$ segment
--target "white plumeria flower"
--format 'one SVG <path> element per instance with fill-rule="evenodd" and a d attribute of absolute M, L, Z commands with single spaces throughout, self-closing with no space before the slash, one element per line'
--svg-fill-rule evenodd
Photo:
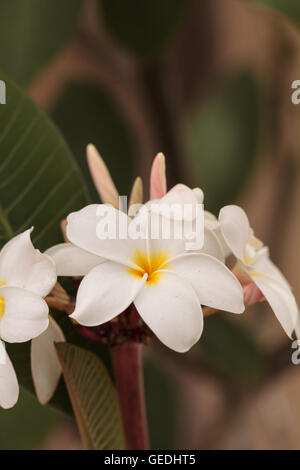
<path fill-rule="evenodd" d="M 0 340 L 12 343 L 26 342 L 38 336 L 48 328 L 48 306 L 43 298 L 51 291 L 57 279 L 55 263 L 49 256 L 41 253 L 33 247 L 30 237 L 31 229 L 16 236 L 5 245 L 0 252 Z M 9 407 L 16 403 L 18 395 L 18 385 L 12 365 L 6 353 L 4 363 L 0 368 L 1 383 L 0 388 L 0 406 Z M 7 388 L 4 386 L 7 381 Z M 11 400 L 8 399 L 11 394 Z"/>
<path fill-rule="evenodd" d="M 219 219 L 222 234 L 229 248 L 239 262 L 237 268 L 248 275 L 258 287 L 271 307 L 286 333 L 290 337 L 295 329 L 298 316 L 298 308 L 295 298 L 287 281 L 279 270 L 270 259 L 268 248 L 264 246 L 262 242 L 255 237 L 251 228 L 246 214 L 243 209 L 234 205 L 224 207 L 220 212 Z"/>
<path fill-rule="evenodd" d="M 237 279 L 224 264 L 212 256 L 202 253 L 184 252 L 185 240 L 173 240 L 151 239 L 148 232 L 148 238 L 136 240 L 129 236 L 125 239 L 98 239 L 97 234 L 97 226 L 99 222 L 99 211 L 104 205 L 93 204 L 69 215 L 67 227 L 67 236 L 72 244 L 62 244 L 47 251 L 54 259 L 57 265 L 58 275 L 82 275 L 86 274 L 80 285 L 77 296 L 75 312 L 70 316 L 83 326 L 96 326 L 109 321 L 122 312 L 133 302 L 142 319 L 164 344 L 178 352 L 186 352 L 200 338 L 203 326 L 202 304 L 218 309 L 239 313 L 244 311 L 242 288 Z M 145 231 L 143 216 L 139 215 L 132 220 L 124 213 L 110 207 L 111 214 L 116 217 L 123 233 L 136 233 L 138 227 Z"/>

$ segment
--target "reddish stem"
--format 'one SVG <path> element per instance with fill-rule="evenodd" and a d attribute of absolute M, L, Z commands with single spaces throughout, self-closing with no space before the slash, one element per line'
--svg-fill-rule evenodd
<path fill-rule="evenodd" d="M 128 341 L 111 348 L 111 353 L 117 392 L 121 409 L 125 434 L 126 446 L 127 450 L 145 450 L 149 449 L 149 445 L 145 407 L 143 378 L 142 361 L 142 345 L 136 342 Z"/>

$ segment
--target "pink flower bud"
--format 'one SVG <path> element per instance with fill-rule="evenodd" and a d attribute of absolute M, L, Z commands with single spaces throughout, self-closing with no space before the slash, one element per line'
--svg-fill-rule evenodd
<path fill-rule="evenodd" d="M 159 199 L 163 197 L 166 193 L 167 189 L 166 175 L 165 158 L 162 153 L 158 153 L 153 162 L 151 171 L 150 184 L 150 199 Z"/>
<path fill-rule="evenodd" d="M 99 153 L 94 145 L 90 144 L 87 147 L 87 160 L 92 178 L 95 186 L 100 197 L 103 203 L 111 204 L 111 205 L 119 209 L 119 195 L 108 169 Z"/>
<path fill-rule="evenodd" d="M 244 297 L 244 302 L 245 306 L 247 306 L 255 304 L 264 300 L 264 297 L 262 293 L 259 288 L 258 288 L 254 282 L 251 282 L 243 287 Z"/>

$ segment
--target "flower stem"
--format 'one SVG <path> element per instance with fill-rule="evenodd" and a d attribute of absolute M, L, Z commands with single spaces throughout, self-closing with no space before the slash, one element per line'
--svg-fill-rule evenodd
<path fill-rule="evenodd" d="M 147 450 L 149 446 L 144 394 L 143 374 L 142 365 L 142 344 L 131 341 L 129 341 L 112 347 L 111 350 L 112 361 L 115 379 L 116 387 L 122 414 L 125 436 L 126 446 L 127 450 Z"/>

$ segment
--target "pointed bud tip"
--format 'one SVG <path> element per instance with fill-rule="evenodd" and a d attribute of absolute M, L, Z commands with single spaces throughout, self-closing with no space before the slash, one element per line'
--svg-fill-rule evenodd
<path fill-rule="evenodd" d="M 151 170 L 150 183 L 150 198 L 152 199 L 159 198 L 163 197 L 166 193 L 167 188 L 166 177 L 166 168 L 165 157 L 163 153 L 159 152 L 154 159 Z"/>
<path fill-rule="evenodd" d="M 131 192 L 130 197 L 129 203 L 129 207 L 130 207 L 134 204 L 142 204 L 143 200 L 143 181 L 141 177 L 139 175 L 134 181 Z"/>
<path fill-rule="evenodd" d="M 94 144 L 90 143 L 86 146 L 86 151 L 87 159 L 93 159 L 93 160 L 98 158 L 102 158 L 99 153 L 99 152 Z"/>

